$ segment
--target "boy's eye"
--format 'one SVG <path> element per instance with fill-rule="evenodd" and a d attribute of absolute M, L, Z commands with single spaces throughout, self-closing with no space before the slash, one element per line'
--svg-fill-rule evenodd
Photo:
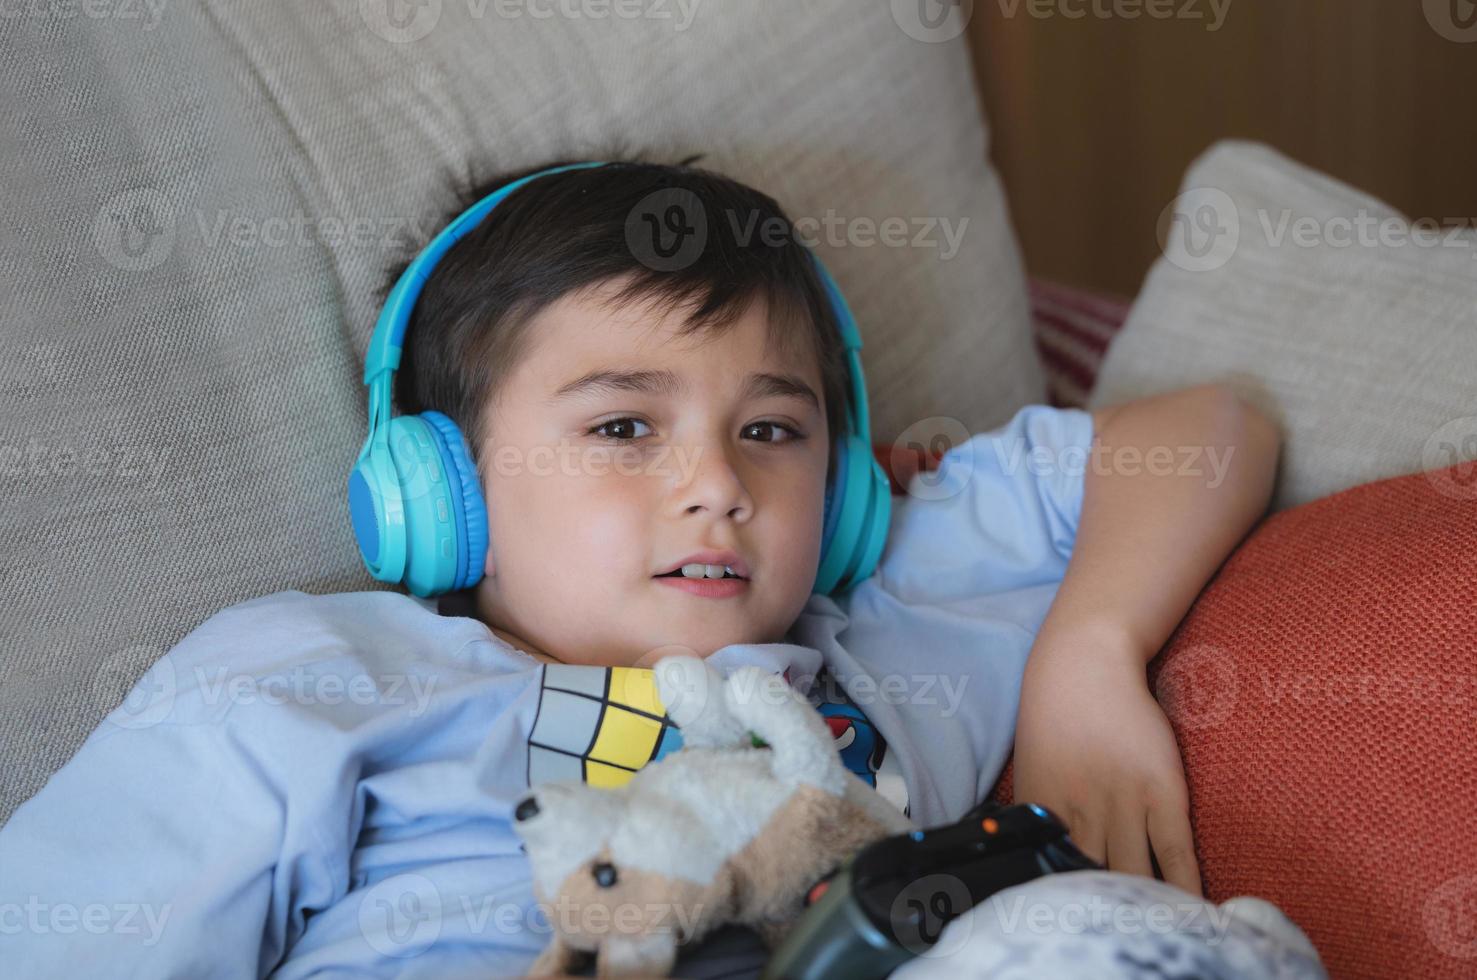
<path fill-rule="evenodd" d="M 634 426 L 647 425 L 640 420 L 632 418 L 619 418 L 606 421 L 590 430 L 590 434 L 598 435 L 613 441 L 628 441 L 636 437 L 633 431 Z"/>
<path fill-rule="evenodd" d="M 777 422 L 769 421 L 760 421 L 745 427 L 745 433 L 756 431 L 768 432 L 768 436 L 761 436 L 756 441 L 785 443 L 801 438 L 800 433 L 790 427 Z M 787 434 L 785 438 L 776 438 L 774 434 L 775 429 Z"/>

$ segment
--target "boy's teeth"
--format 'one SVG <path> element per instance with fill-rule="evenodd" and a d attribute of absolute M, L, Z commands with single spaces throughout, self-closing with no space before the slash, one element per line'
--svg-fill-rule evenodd
<path fill-rule="evenodd" d="M 723 578 L 725 574 L 725 566 L 699 563 L 694 563 L 681 566 L 681 575 L 688 578 L 698 578 L 702 577 L 713 578 Z"/>

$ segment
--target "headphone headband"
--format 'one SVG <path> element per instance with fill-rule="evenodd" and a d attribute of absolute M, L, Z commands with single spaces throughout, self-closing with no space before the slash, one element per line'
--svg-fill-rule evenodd
<path fill-rule="evenodd" d="M 492 209 L 514 191 L 539 177 L 569 170 L 604 166 L 604 161 L 578 163 L 546 169 L 523 177 L 500 188 L 471 206 L 437 234 L 406 268 L 392 288 L 381 311 L 367 351 L 363 383 L 370 385 L 381 373 L 398 369 L 403 347 L 403 340 L 417 300 L 436 266 L 453 245 L 479 224 Z"/>

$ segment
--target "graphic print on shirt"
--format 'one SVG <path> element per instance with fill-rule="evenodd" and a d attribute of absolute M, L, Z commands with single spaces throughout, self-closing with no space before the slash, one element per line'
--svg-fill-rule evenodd
<path fill-rule="evenodd" d="M 554 780 L 579 780 L 595 786 L 614 787 L 626 783 L 643 765 L 681 746 L 680 733 L 667 718 L 657 693 L 654 674 L 650 669 L 567 664 L 548 664 L 544 667 L 536 716 L 528 742 L 528 786 Z"/>
<path fill-rule="evenodd" d="M 885 739 L 863 712 L 841 691 L 839 701 L 822 701 L 815 706 L 832 730 L 843 764 L 896 806 L 905 816 L 909 816 L 909 793 L 895 755 L 889 752 Z"/>
<path fill-rule="evenodd" d="M 606 788 L 625 784 L 642 766 L 682 747 L 681 733 L 668 718 L 657 693 L 654 673 L 651 669 L 568 664 L 544 665 L 537 711 L 528 740 L 528 786 L 554 780 L 575 780 Z M 850 699 L 815 705 L 833 732 L 844 765 L 907 814 L 908 796 L 902 776 L 880 733 Z"/>

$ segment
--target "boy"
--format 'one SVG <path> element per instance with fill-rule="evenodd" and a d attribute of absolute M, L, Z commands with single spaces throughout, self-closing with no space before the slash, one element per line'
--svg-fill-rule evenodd
<path fill-rule="evenodd" d="M 814 695 L 855 770 L 924 827 L 956 818 L 989 792 L 1015 739 L 1016 798 L 1047 804 L 1067 820 L 1078 846 L 1113 869 L 1151 875 L 1151 847 L 1167 880 L 1198 895 L 1184 781 L 1172 732 L 1145 685 L 1144 669 L 1212 572 L 1267 505 L 1277 450 L 1276 430 L 1221 386 L 1207 386 L 1094 413 L 1029 405 L 1002 427 L 956 446 L 896 504 L 877 572 L 842 596 L 813 595 L 825 490 L 849 406 L 845 363 L 817 275 L 794 236 L 744 238 L 743 229 L 786 218 L 770 197 L 697 167 L 629 163 L 545 175 L 513 193 L 443 256 L 417 302 L 396 384 L 400 412 L 443 411 L 465 434 L 486 506 L 488 543 L 476 585 L 438 602 L 384 591 L 321 596 L 282 592 L 222 610 L 173 648 L 0 835 L 0 907 L 19 910 L 5 959 L 24 975 L 81 973 L 296 977 L 335 972 L 434 977 L 511 975 L 526 967 L 546 940 L 509 810 L 531 784 L 559 777 L 613 785 L 678 743 L 652 699 L 647 668 L 668 652 L 696 652 L 723 670 L 758 662 Z M 685 263 L 659 263 L 637 245 L 645 201 L 679 188 L 707 214 L 705 245 Z M 1218 449 L 1224 470 L 1175 475 L 1100 459 L 1102 449 L 1189 445 Z"/>

